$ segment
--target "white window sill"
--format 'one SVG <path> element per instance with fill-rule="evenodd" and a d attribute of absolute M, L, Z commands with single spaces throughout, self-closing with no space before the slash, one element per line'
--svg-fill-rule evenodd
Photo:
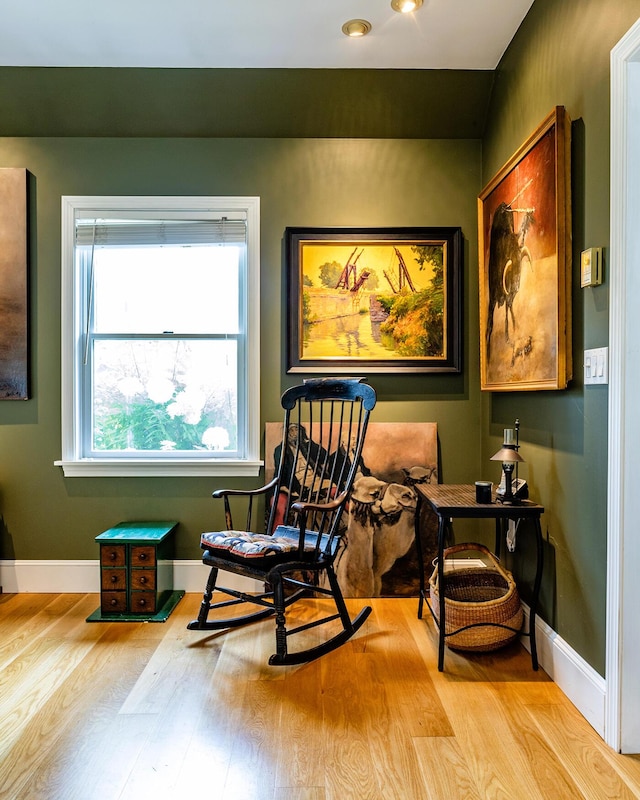
<path fill-rule="evenodd" d="M 87 459 L 75 461 L 55 461 L 53 465 L 62 467 L 65 477 L 188 477 L 211 476 L 240 477 L 253 477 L 258 475 L 263 461 L 201 460 L 202 459 L 183 460 L 103 459 L 105 460 Z"/>

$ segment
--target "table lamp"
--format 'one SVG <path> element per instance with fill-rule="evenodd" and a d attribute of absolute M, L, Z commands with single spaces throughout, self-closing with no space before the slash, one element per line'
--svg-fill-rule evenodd
<path fill-rule="evenodd" d="M 514 469 L 517 463 L 525 461 L 519 454 L 517 445 L 514 440 L 514 431 L 511 429 L 504 429 L 504 439 L 502 448 L 489 460 L 502 462 L 502 467 L 505 477 L 505 491 L 504 495 L 500 500 L 503 504 L 510 505 L 520 504 L 520 500 L 513 495 L 512 486 L 512 477 Z"/>

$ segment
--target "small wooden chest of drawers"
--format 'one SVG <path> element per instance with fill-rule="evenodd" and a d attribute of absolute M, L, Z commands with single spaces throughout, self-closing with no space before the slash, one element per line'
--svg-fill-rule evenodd
<path fill-rule="evenodd" d="M 100 546 L 100 572 L 101 602 L 100 607 L 87 621 L 152 619 L 156 621 L 164 621 L 184 593 L 173 591 L 173 535 L 178 522 L 146 522 L 123 522 L 97 536 L 96 540 Z"/>

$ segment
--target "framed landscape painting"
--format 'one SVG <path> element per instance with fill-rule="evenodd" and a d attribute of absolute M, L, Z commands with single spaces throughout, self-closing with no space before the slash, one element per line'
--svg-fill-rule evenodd
<path fill-rule="evenodd" d="M 565 389 L 572 376 L 571 341 L 571 211 L 570 188 L 570 121 L 563 107 L 556 107 L 484 189 L 478 198 L 480 294 L 480 345 L 481 389 L 498 391 Z"/>
<path fill-rule="evenodd" d="M 291 228 L 285 230 L 287 290 L 287 372 L 302 372 L 346 374 L 359 368 L 370 373 L 399 372 L 460 372 L 462 357 L 462 282 L 463 248 L 461 228 Z"/>
<path fill-rule="evenodd" d="M 22 168 L 1 168 L 0 173 L 0 315 L 2 322 L 0 333 L 0 399 L 28 399 L 28 306 L 27 241 L 27 170 Z"/>

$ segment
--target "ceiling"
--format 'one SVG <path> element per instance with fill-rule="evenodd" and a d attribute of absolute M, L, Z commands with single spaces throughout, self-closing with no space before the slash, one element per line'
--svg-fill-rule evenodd
<path fill-rule="evenodd" d="M 112 0 L 95 4 L 86 0 L 0 0 L 0 66 L 26 67 L 249 68 L 412 69 L 494 70 L 534 0 L 425 0 L 421 9 L 408 15 L 392 11 L 389 0 L 211 0 Z M 370 22 L 373 30 L 366 37 L 351 40 L 340 31 L 344 21 L 362 17 Z"/>
<path fill-rule="evenodd" d="M 483 135 L 497 65 L 534 0 L 425 0 L 421 9 L 408 15 L 394 12 L 388 0 L 110 0 L 96 4 L 83 0 L 0 0 L 0 137 L 192 137 L 478 139 Z M 342 24 L 353 18 L 367 18 L 373 30 L 361 39 L 350 39 L 341 32 Z"/>

